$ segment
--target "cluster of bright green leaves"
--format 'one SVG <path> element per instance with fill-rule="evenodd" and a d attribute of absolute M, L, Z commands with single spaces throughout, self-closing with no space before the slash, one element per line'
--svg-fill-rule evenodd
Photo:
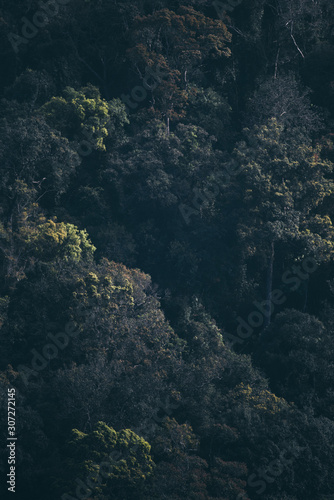
<path fill-rule="evenodd" d="M 261 412 L 275 414 L 275 413 L 288 408 L 287 402 L 283 399 L 276 396 L 268 390 L 254 391 L 250 385 L 244 386 L 246 384 L 242 383 L 234 388 L 233 393 L 231 399 L 238 402 L 242 406 L 249 406 Z"/>
<path fill-rule="evenodd" d="M 40 213 L 36 204 L 32 204 L 22 211 L 16 223 L 16 227 L 9 225 L 6 227 L 0 223 L 0 242 L 1 258 L 3 262 L 4 270 L 4 277 L 12 279 L 16 282 L 26 277 L 26 271 L 31 270 L 37 262 L 52 263 L 59 261 L 73 263 L 77 263 L 82 260 L 88 261 L 92 260 L 96 248 L 91 243 L 85 230 L 80 230 L 71 223 L 56 222 L 56 218 L 47 221 Z"/>
<path fill-rule="evenodd" d="M 140 491 L 149 477 L 153 474 L 154 466 L 150 453 L 151 449 L 150 444 L 129 429 L 117 431 L 100 421 L 96 424 L 91 432 L 87 434 L 76 429 L 72 430 L 72 436 L 68 446 L 69 454 L 67 461 L 67 474 L 69 478 L 68 484 L 75 484 L 75 478 L 79 478 L 84 481 L 90 476 L 90 485 L 97 485 L 90 488 L 90 495 L 94 498 L 99 498 L 95 495 L 102 494 L 107 495 L 111 499 L 119 498 L 118 495 L 126 495 L 129 499 L 136 493 L 140 498 Z"/>
<path fill-rule="evenodd" d="M 59 258 L 65 262 L 78 262 L 81 260 L 91 260 L 96 249 L 90 241 L 86 230 L 80 230 L 72 224 L 62 222 L 58 223 L 50 219 L 36 227 L 35 234 L 28 234 L 28 243 L 36 257 L 44 261 L 54 260 Z"/>
<path fill-rule="evenodd" d="M 109 138 L 116 142 L 120 137 L 123 127 L 129 123 L 124 106 L 120 99 L 114 99 L 109 102 L 102 98 L 98 89 L 90 84 L 78 90 L 68 87 L 63 91 L 63 97 L 54 97 L 48 102 L 41 107 L 40 111 L 51 125 L 62 133 L 66 137 L 72 140 L 76 138 L 79 142 L 87 139 L 93 148 L 100 151 L 106 151 L 105 140 Z"/>

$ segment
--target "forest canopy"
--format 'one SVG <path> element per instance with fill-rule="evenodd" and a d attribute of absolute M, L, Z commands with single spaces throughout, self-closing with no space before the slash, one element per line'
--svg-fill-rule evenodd
<path fill-rule="evenodd" d="M 334 128 L 334 3 L 330 0 L 171 0 L 22 0 L 16 3 L 2 0 L 0 4 L 0 393 L 0 427 L 3 444 L 0 456 L 1 498 L 15 491 L 18 500 L 185 500 L 328 500 L 334 498 Z"/>

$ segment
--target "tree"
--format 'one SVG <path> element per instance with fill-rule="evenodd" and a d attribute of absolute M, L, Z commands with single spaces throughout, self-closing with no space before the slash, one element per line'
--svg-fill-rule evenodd
<path fill-rule="evenodd" d="M 99 90 L 90 84 L 77 91 L 69 87 L 64 90 L 64 97 L 54 97 L 40 108 L 41 113 L 52 126 L 58 130 L 69 139 L 79 141 L 79 152 L 84 155 L 94 149 L 101 151 L 106 151 L 105 141 L 109 138 L 114 142 L 119 141 L 122 136 L 122 130 L 125 124 L 129 123 L 126 113 L 124 104 L 118 99 L 114 99 L 109 102 L 101 98 Z"/>
<path fill-rule="evenodd" d="M 205 499 L 209 500 L 218 499 L 234 499 L 240 494 L 246 495 L 244 488 L 245 484 L 246 468 L 243 464 L 224 462 L 218 458 L 214 460 L 210 468 L 207 461 L 200 457 L 199 440 L 189 424 L 178 424 L 174 419 L 166 418 L 161 427 L 156 438 L 152 443 L 152 455 L 157 465 L 152 484 L 148 491 L 148 499 L 157 499 L 164 495 L 169 500 L 181 500 L 187 496 L 195 500 Z"/>
<path fill-rule="evenodd" d="M 323 125 L 320 113 L 311 103 L 309 89 L 301 90 L 293 75 L 278 75 L 264 80 L 255 91 L 252 96 L 248 105 L 247 121 L 250 128 L 255 125 L 261 126 L 266 124 L 269 119 L 275 118 L 279 124 L 283 125 L 281 138 L 287 143 L 293 141 L 297 143 L 305 143 L 313 137 L 320 129 Z"/>
<path fill-rule="evenodd" d="M 144 498 L 142 493 L 146 482 L 153 474 L 154 464 L 150 455 L 151 447 L 147 442 L 129 429 L 116 431 L 100 420 L 90 433 L 86 434 L 74 428 L 68 446 L 68 454 L 66 458 L 66 479 L 61 478 L 56 480 L 64 492 L 74 494 L 76 483 L 86 490 L 89 495 L 96 500 L 103 495 L 107 495 L 109 499 L 115 499 L 125 495 L 128 499 Z"/>
<path fill-rule="evenodd" d="M 333 380 L 330 366 L 334 347 L 331 333 L 320 320 L 308 314 L 293 310 L 286 310 L 276 316 L 275 320 L 268 331 L 261 336 L 256 349 L 255 360 L 270 378 L 272 388 L 276 393 L 293 402 L 301 408 L 312 408 L 316 415 L 322 415 L 333 419 Z"/>
<path fill-rule="evenodd" d="M 7 117 L 0 120 L 1 139 L 0 144 L 1 172 L 1 182 L 0 187 L 2 198 L 3 222 L 7 223 L 13 215 L 19 215 L 27 202 L 26 198 L 29 191 L 30 197 L 30 204 L 39 201 L 41 205 L 49 207 L 53 205 L 67 189 L 72 175 L 80 164 L 80 157 L 71 147 L 67 139 L 60 136 L 60 133 L 49 127 L 41 116 L 31 116 L 31 112 L 27 106 L 21 106 L 17 103 L 3 100 L 2 107 L 3 115 Z M 23 197 L 14 187 L 25 184 L 26 188 Z"/>
<path fill-rule="evenodd" d="M 4 278 L 10 287 L 14 287 L 17 282 L 25 278 L 27 274 L 35 268 L 38 263 L 53 263 L 58 260 L 77 264 L 81 259 L 91 261 L 96 248 L 91 243 L 85 230 L 78 230 L 73 224 L 59 223 L 54 220 L 46 221 L 45 217 L 40 213 L 36 204 L 26 206 L 15 224 L 5 227 L 0 223 L 0 246 L 4 271 Z"/>
<path fill-rule="evenodd" d="M 227 147 L 231 140 L 231 113 L 232 109 L 226 99 L 217 91 L 212 88 L 205 89 L 201 87 L 191 86 L 191 91 L 189 94 L 189 106 L 186 119 L 184 121 L 189 124 L 197 123 L 212 136 L 216 137 L 223 150 Z"/>
<path fill-rule="evenodd" d="M 231 36 L 226 27 L 221 21 L 213 20 L 196 11 L 191 7 L 181 6 L 177 12 L 167 9 L 162 9 L 148 16 L 138 17 L 133 34 L 134 47 L 128 51 L 129 57 L 142 80 L 147 69 L 156 71 L 158 67 L 165 74 L 161 81 L 151 89 L 149 84 L 147 88 L 151 93 L 152 99 L 151 104 L 153 109 L 157 111 L 159 116 L 164 117 L 167 121 L 167 127 L 169 131 L 169 119 L 177 119 L 183 117 L 188 96 L 188 83 L 194 82 L 195 74 L 199 74 L 198 67 L 211 59 L 230 56 L 230 50 L 227 44 L 231 41 Z"/>
<path fill-rule="evenodd" d="M 334 185 L 329 175 L 333 167 L 329 161 L 322 159 L 320 147 L 313 148 L 305 144 L 291 146 L 281 141 L 283 126 L 273 119 L 266 125 L 246 131 L 247 142 L 240 142 L 232 155 L 232 161 L 239 176 L 233 180 L 235 191 L 225 192 L 221 209 L 222 217 L 234 217 L 240 244 L 242 262 L 249 266 L 253 262 L 253 268 L 260 269 L 266 268 L 266 278 L 259 281 L 266 287 L 265 296 L 268 305 L 270 304 L 275 270 L 275 255 L 284 252 L 285 268 L 288 254 L 290 262 L 299 262 L 306 258 L 313 258 L 318 263 L 330 261 L 333 254 L 333 228 L 331 218 L 321 210 L 323 202 L 332 195 Z M 280 263 L 283 275 L 284 266 Z M 267 323 L 271 317 L 267 315 Z"/>
<path fill-rule="evenodd" d="M 148 124 L 125 145 L 109 154 L 106 167 L 102 177 L 106 192 L 114 194 L 105 200 L 106 205 L 122 218 L 125 224 L 132 232 L 138 254 L 137 265 L 148 270 L 164 287 L 170 287 L 173 279 L 177 281 L 181 287 L 202 287 L 201 276 L 205 273 L 205 279 L 212 279 L 212 269 L 216 262 L 211 253 L 215 248 L 211 243 L 217 240 L 218 228 L 212 227 L 211 199 L 217 191 L 217 183 L 224 155 L 215 145 L 215 139 L 199 126 L 179 123 L 169 137 L 165 133 L 162 121 L 155 121 Z M 207 213 L 203 205 L 210 205 Z M 217 251 L 217 259 L 221 252 Z M 136 231 L 131 230 L 136 226 Z"/>

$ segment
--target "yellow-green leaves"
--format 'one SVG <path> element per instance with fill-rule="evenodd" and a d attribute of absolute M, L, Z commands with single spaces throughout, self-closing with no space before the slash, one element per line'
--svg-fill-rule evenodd
<path fill-rule="evenodd" d="M 57 258 L 61 258 L 67 261 L 79 262 L 83 257 L 92 258 L 95 248 L 89 240 L 86 230 L 80 230 L 72 224 L 64 223 L 58 223 L 51 220 L 43 223 L 36 228 L 31 238 L 30 244 L 33 251 L 39 259 L 48 261 Z"/>
<path fill-rule="evenodd" d="M 77 475 L 80 480 L 85 482 L 88 476 L 90 479 L 90 492 L 107 494 L 111 489 L 114 494 L 118 492 L 125 496 L 141 488 L 147 479 L 152 476 L 155 465 L 150 455 L 151 449 L 150 444 L 129 429 L 123 429 L 118 432 L 100 420 L 95 426 L 92 432 L 86 434 L 76 429 L 72 429 L 72 438 L 69 443 L 70 455 L 68 465 L 72 472 L 72 483 L 74 483 L 73 478 Z"/>
<path fill-rule="evenodd" d="M 248 385 L 242 383 L 236 386 L 232 392 L 232 400 L 239 403 L 244 406 L 249 406 L 261 412 L 272 414 L 276 414 L 284 409 L 288 409 L 289 407 L 288 403 L 282 398 L 277 397 L 276 395 L 267 390 L 261 390 L 255 389 Z"/>
<path fill-rule="evenodd" d="M 98 89 L 90 84 L 78 90 L 68 87 L 64 91 L 64 97 L 54 97 L 40 108 L 41 112 L 52 126 L 61 131 L 63 135 L 71 139 L 83 139 L 88 140 L 92 147 L 97 150 L 106 151 L 105 139 L 109 137 L 115 139 L 117 135 L 125 124 L 129 123 L 126 113 L 124 104 L 118 99 L 114 99 L 109 102 L 102 98 Z"/>

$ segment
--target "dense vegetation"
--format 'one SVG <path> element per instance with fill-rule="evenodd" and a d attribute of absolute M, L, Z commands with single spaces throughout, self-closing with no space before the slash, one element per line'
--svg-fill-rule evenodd
<path fill-rule="evenodd" d="M 7 440 L 7 389 L 16 388 L 16 439 L 17 499 L 162 500 L 322 500 L 334 498 L 334 152 L 334 5 L 332 0 L 182 0 L 45 0 L 0 1 L 0 367 L 2 444 Z M 1 487 L 7 495 L 8 448 L 1 448 Z"/>

